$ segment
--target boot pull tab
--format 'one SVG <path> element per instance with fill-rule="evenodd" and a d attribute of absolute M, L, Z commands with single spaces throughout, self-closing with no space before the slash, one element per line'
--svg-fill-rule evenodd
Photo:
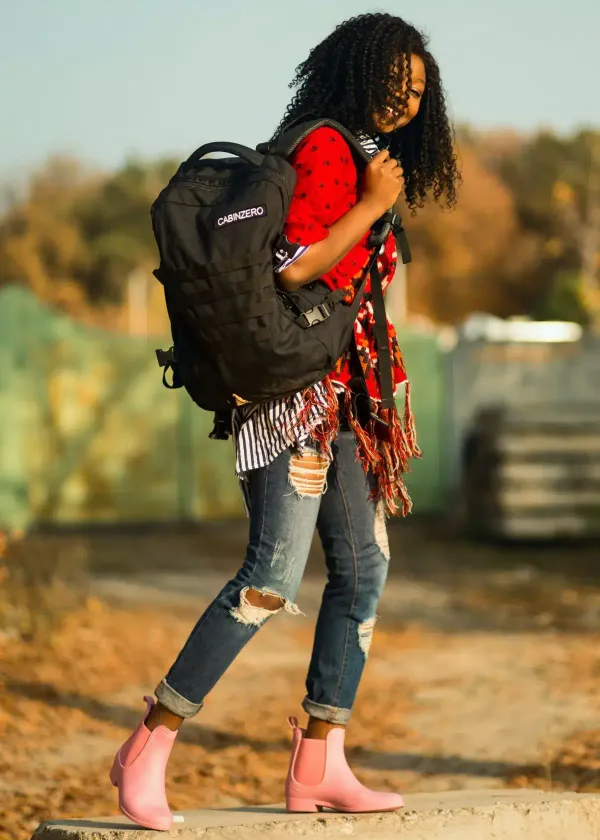
<path fill-rule="evenodd" d="M 295 717 L 289 717 L 288 719 L 288 723 L 291 729 L 295 730 L 299 728 L 299 723 L 297 718 Z"/>
<path fill-rule="evenodd" d="M 154 698 L 151 696 L 144 696 L 144 700 L 146 703 L 146 710 L 144 716 L 144 721 L 146 721 L 151 711 L 155 704 Z"/>

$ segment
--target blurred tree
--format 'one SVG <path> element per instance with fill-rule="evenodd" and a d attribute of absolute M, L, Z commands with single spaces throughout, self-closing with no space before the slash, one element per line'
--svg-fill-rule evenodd
<path fill-rule="evenodd" d="M 495 158 L 492 163 L 514 194 L 520 225 L 543 243 L 540 259 L 532 277 L 533 285 L 540 289 L 543 309 L 545 300 L 553 300 L 552 307 L 557 305 L 557 288 L 564 288 L 565 277 L 572 277 L 568 285 L 573 286 L 573 276 L 578 278 L 581 319 L 600 323 L 600 289 L 598 285 L 598 272 L 600 253 L 600 132 L 586 130 L 567 137 L 560 137 L 546 130 L 533 137 L 521 147 Z M 478 148 L 486 145 L 484 137 Z"/>
<path fill-rule="evenodd" d="M 91 302 L 122 302 L 126 293 L 126 278 L 136 269 L 146 269 L 149 273 L 157 264 L 157 253 L 150 220 L 149 210 L 152 203 L 175 169 L 173 162 L 165 161 L 149 165 L 131 160 L 121 169 L 100 184 L 93 194 L 79 201 L 74 208 L 78 226 L 88 244 L 90 259 L 87 270 L 81 278 Z"/>
<path fill-rule="evenodd" d="M 520 229 L 514 199 L 508 186 L 484 165 L 470 144 L 460 147 L 460 162 L 463 179 L 457 206 L 451 213 L 441 210 L 433 204 L 406 221 L 415 258 L 408 271 L 408 309 L 411 314 L 419 314 L 439 322 L 454 323 L 462 320 L 472 311 L 488 312 L 504 317 L 529 311 L 537 292 L 523 281 L 539 261 L 540 245 L 536 239 Z"/>
<path fill-rule="evenodd" d="M 64 305 L 68 308 L 77 307 L 85 297 L 77 278 L 87 270 L 89 258 L 87 244 L 73 215 L 73 206 L 82 194 L 88 193 L 94 181 L 92 177 L 84 174 L 76 162 L 63 158 L 54 158 L 31 177 L 24 197 L 12 196 L 7 202 L 8 206 L 0 223 L 0 284 L 12 282 L 26 284 L 40 297 Z"/>
<path fill-rule="evenodd" d="M 458 131 L 463 184 L 455 212 L 446 213 L 431 205 L 408 222 L 416 260 L 408 270 L 409 311 L 438 321 L 453 322 L 461 320 L 471 311 L 485 311 L 502 317 L 518 315 L 572 319 L 585 323 L 600 319 L 600 290 L 597 279 L 600 248 L 600 133 L 586 130 L 565 138 L 544 131 L 528 139 L 511 130 L 479 133 L 464 125 Z"/>
<path fill-rule="evenodd" d="M 23 197 L 13 195 L 0 222 L 0 284 L 15 282 L 27 284 L 37 295 L 74 313 L 88 303 L 95 305 L 120 304 L 126 296 L 128 275 L 135 269 L 152 270 L 157 260 L 149 213 L 150 205 L 175 169 L 172 160 L 148 165 L 132 161 L 109 177 L 84 172 L 73 160 L 54 158 L 33 175 Z"/>
<path fill-rule="evenodd" d="M 458 322 L 474 311 L 486 311 L 500 316 L 523 315 L 600 321 L 600 290 L 598 286 L 598 257 L 600 249 L 600 133 L 586 130 L 568 138 L 545 132 L 526 138 L 510 130 L 482 134 L 462 126 L 458 132 L 463 181 L 456 210 L 449 214 L 430 204 L 414 218 L 405 214 L 415 258 L 408 271 L 408 311 L 439 322 Z M 148 163 L 132 160 L 110 175 L 83 171 L 74 160 L 54 158 L 33 175 L 23 195 L 2 194 L 0 224 L 0 283 L 23 282 L 41 297 L 77 315 L 109 313 L 114 325 L 125 326 L 114 313 L 123 309 L 130 277 L 149 276 L 157 258 L 149 214 L 150 205 L 176 168 L 174 161 Z M 154 311 L 165 314 L 160 287 L 154 285 Z"/>
<path fill-rule="evenodd" d="M 577 273 L 563 271 L 556 274 L 549 292 L 541 302 L 537 310 L 533 313 L 534 317 L 540 320 L 566 320 L 588 326 L 590 322 L 590 315 L 588 307 L 582 294 L 580 278 Z"/>

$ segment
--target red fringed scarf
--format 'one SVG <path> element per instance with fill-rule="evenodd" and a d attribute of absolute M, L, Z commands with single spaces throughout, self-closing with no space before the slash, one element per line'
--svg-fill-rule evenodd
<path fill-rule="evenodd" d="M 311 433 L 328 455 L 339 428 L 339 410 L 338 393 L 343 392 L 342 411 L 357 438 L 359 458 L 366 472 L 371 472 L 375 480 L 374 497 L 384 502 L 387 513 L 409 514 L 412 505 L 403 481 L 410 457 L 420 457 L 410 402 L 410 387 L 395 330 L 388 321 L 388 335 L 393 366 L 394 384 L 405 388 L 404 415 L 401 419 L 396 409 L 382 409 L 376 344 L 373 329 L 374 322 L 369 279 L 354 327 L 355 344 L 361 372 L 353 367 L 353 356 L 349 351 L 340 359 L 336 368 L 324 381 L 327 403 L 324 420 Z M 331 226 L 356 204 L 358 197 L 357 171 L 348 145 L 338 132 L 328 128 L 320 128 L 310 134 L 296 150 L 292 162 L 297 173 L 297 182 L 284 231 L 290 242 L 306 246 L 325 239 Z M 360 278 L 370 256 L 366 236 L 322 279 L 333 289 L 346 289 L 349 301 L 354 297 L 354 285 Z M 371 409 L 386 425 L 372 420 L 362 427 L 354 411 L 348 382 L 360 372 L 371 400 Z M 384 292 L 394 277 L 397 257 L 394 237 L 390 235 L 378 262 Z M 304 423 L 316 401 L 314 390 L 310 388 L 303 393 L 304 408 L 297 423 Z"/>

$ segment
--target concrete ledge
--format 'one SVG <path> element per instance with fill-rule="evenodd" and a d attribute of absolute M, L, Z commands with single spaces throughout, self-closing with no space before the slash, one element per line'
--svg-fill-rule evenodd
<path fill-rule="evenodd" d="M 598 840 L 600 836 L 600 796 L 569 794 L 551 794 L 538 791 L 463 791 L 406 796 L 406 809 L 398 813 L 347 816 L 333 813 L 309 815 L 286 814 L 280 806 L 183 812 L 184 822 L 167 835 L 182 840 L 258 840 L 300 837 L 306 840 L 351 837 L 380 840 L 506 840 Z M 98 820 L 72 820 L 42 823 L 31 840 L 148 840 L 159 837 L 161 833 L 139 828 L 123 818 L 114 817 Z"/>

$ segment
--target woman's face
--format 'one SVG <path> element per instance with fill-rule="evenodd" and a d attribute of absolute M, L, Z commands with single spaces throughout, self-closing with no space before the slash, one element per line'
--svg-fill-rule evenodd
<path fill-rule="evenodd" d="M 407 108 L 405 112 L 399 115 L 396 109 L 392 107 L 387 107 L 382 114 L 376 115 L 375 122 L 378 130 L 382 133 L 390 133 L 406 126 L 417 115 L 426 84 L 426 74 L 424 62 L 418 55 L 412 54 L 410 58 L 411 76 Z M 405 84 L 403 80 L 403 90 L 398 92 L 404 93 Z"/>

